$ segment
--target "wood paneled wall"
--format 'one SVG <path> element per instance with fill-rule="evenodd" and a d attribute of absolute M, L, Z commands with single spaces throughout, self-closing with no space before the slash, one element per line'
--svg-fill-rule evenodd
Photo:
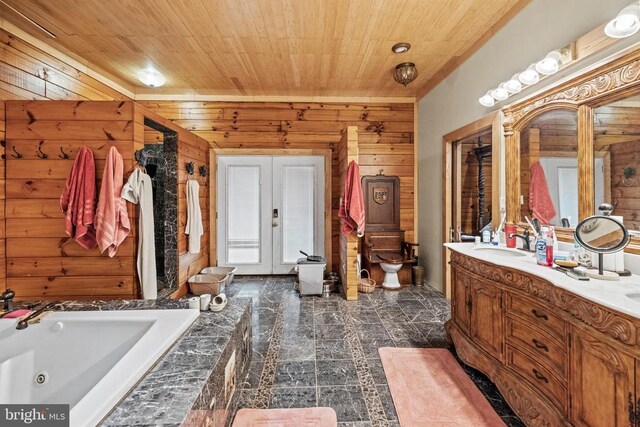
<path fill-rule="evenodd" d="M 358 272 L 357 268 L 358 240 L 354 232 L 345 237 L 341 232 L 340 222 L 338 224 L 338 229 L 340 245 L 339 250 L 340 262 L 338 271 L 341 279 L 342 289 L 343 293 L 348 300 L 358 300 Z M 338 163 L 340 190 L 339 197 L 344 197 L 344 185 L 347 174 L 349 164 L 354 160 L 357 164 L 359 159 L 358 138 L 358 132 L 357 127 L 350 126 L 344 131 L 338 146 Z"/>
<path fill-rule="evenodd" d="M 415 215 L 414 190 L 414 105 L 405 103 L 297 103 L 275 102 L 210 102 L 144 101 L 144 106 L 221 148 L 316 149 L 329 149 L 333 150 L 332 163 L 332 208 L 333 252 L 331 256 L 333 268 L 336 272 L 339 264 L 339 227 L 337 216 L 341 184 L 338 163 L 337 150 L 341 135 L 347 126 L 357 126 L 359 139 L 359 162 L 362 175 L 376 175 L 382 169 L 386 175 L 399 175 L 401 185 L 401 227 L 405 230 L 407 241 L 415 241 L 414 219 Z"/>
<path fill-rule="evenodd" d="M 41 101 L 6 101 L 6 145 L 13 155 L 7 155 L 6 170 L 7 286 L 14 290 L 20 298 L 43 299 L 65 298 L 70 299 L 115 297 L 130 298 L 137 296 L 135 277 L 135 230 L 125 241 L 114 258 L 99 254 L 99 249 L 85 250 L 66 235 L 64 216 L 60 210 L 59 200 L 76 155 L 82 145 L 91 148 L 94 154 L 98 192 L 108 150 L 115 145 L 125 161 L 125 172 L 133 169 L 133 103 L 124 101 L 97 102 Z M 69 155 L 69 159 L 60 159 L 61 148 Z M 133 223 L 135 210 L 129 205 L 130 216 Z M 39 150 L 47 154 L 48 158 L 38 158 Z M 23 156 L 16 158 L 13 148 Z"/>
<path fill-rule="evenodd" d="M 127 100 L 126 96 L 64 62 L 18 38 L 0 28 L 0 141 L 5 141 L 5 100 Z M 71 270 L 76 272 L 92 267 L 86 267 L 91 260 L 87 258 L 76 264 L 74 260 L 80 255 L 72 246 L 67 244 L 62 248 L 57 247 L 56 238 L 44 238 L 42 244 L 26 247 L 20 246 L 31 237 L 13 237 L 5 242 L 5 193 L 10 190 L 12 196 L 22 200 L 6 202 L 12 213 L 8 215 L 12 226 L 15 221 L 24 223 L 34 219 L 43 224 L 42 220 L 54 220 L 59 209 L 51 211 L 52 201 L 44 197 L 40 200 L 49 200 L 40 207 L 40 218 L 23 218 L 29 210 L 33 211 L 39 196 L 52 197 L 53 193 L 60 195 L 61 190 L 55 180 L 17 178 L 5 185 L 5 143 L 3 143 L 0 152 L 3 156 L 0 160 L 0 289 L 4 289 L 7 284 L 7 261 L 5 253 L 9 252 L 19 258 L 24 255 L 32 257 L 34 265 L 40 258 L 64 252 L 66 256 L 64 262 L 54 266 L 48 261 L 33 267 L 27 267 L 23 261 L 15 259 L 10 267 L 11 273 L 10 286 L 27 286 L 28 292 L 34 292 L 33 284 L 35 275 L 72 266 Z M 39 141 L 33 144 L 20 143 L 23 149 L 28 150 L 22 160 L 27 162 L 15 164 L 26 167 L 32 165 L 28 161 L 41 160 L 34 157 Z M 115 291 L 113 278 L 100 278 L 94 286 L 112 287 L 109 292 Z M 57 145 L 54 151 L 49 151 L 49 160 L 63 162 L 56 157 L 60 153 Z M 70 284 L 70 292 L 75 292 L 73 287 L 78 280 L 69 277 L 65 281 Z M 68 151 L 73 143 L 61 143 Z M 132 247 L 127 243 L 123 250 L 128 252 Z M 54 280 L 58 286 L 63 280 L 59 278 Z M 37 173 L 47 175 L 40 168 Z M 29 270 L 24 277 L 25 269 Z M 9 155 L 8 159 L 15 159 Z"/>

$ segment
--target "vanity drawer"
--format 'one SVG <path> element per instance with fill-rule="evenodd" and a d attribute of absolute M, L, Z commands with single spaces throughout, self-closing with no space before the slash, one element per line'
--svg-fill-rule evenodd
<path fill-rule="evenodd" d="M 506 299 L 507 303 L 507 313 L 512 313 L 517 315 L 524 319 L 527 324 L 531 324 L 531 328 L 539 328 L 562 343 L 566 342 L 567 330 L 566 322 L 552 312 L 550 308 L 535 302 L 527 298 L 515 295 L 509 292 Z"/>
<path fill-rule="evenodd" d="M 548 398 L 560 409 L 566 413 L 568 409 L 567 405 L 568 399 L 567 394 L 567 390 L 563 383 L 556 378 L 547 368 L 535 361 L 530 357 L 512 346 L 508 345 L 506 347 L 507 365 L 531 382 L 542 394 Z"/>
<path fill-rule="evenodd" d="M 543 333 L 533 325 L 530 327 L 523 321 L 518 318 L 507 317 L 506 322 L 506 339 L 508 343 L 525 353 L 530 355 L 536 360 L 543 364 L 561 379 L 566 381 L 567 368 L 567 354 L 566 349 Z"/>

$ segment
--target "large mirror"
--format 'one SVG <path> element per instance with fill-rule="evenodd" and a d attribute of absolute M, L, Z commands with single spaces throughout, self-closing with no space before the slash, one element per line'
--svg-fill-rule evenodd
<path fill-rule="evenodd" d="M 521 221 L 525 223 L 525 217 L 538 220 L 541 225 L 572 228 L 576 226 L 579 220 L 578 205 L 578 152 L 577 115 L 574 110 L 559 110 L 549 111 L 535 117 L 520 130 L 520 201 Z"/>
<path fill-rule="evenodd" d="M 596 207 L 605 202 L 610 204 L 614 207 L 613 214 L 616 219 L 623 223 L 632 234 L 640 234 L 640 96 L 637 95 L 602 106 L 594 109 L 594 199 Z"/>

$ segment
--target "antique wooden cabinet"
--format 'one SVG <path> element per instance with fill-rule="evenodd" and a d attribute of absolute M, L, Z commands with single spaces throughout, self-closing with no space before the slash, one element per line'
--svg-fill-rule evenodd
<path fill-rule="evenodd" d="M 516 414 L 529 426 L 640 426 L 640 319 L 599 305 L 525 272 L 492 264 L 453 251 L 451 259 L 452 271 L 452 318 L 445 326 L 462 360 L 483 372 L 495 383 Z"/>

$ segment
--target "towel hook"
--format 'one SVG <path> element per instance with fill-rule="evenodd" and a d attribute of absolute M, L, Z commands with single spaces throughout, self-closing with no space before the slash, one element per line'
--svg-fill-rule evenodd
<path fill-rule="evenodd" d="M 186 168 L 187 172 L 189 175 L 193 175 L 194 174 L 194 170 L 195 166 L 193 161 L 186 163 Z"/>
<path fill-rule="evenodd" d="M 64 147 L 60 146 L 60 150 L 62 154 L 63 155 L 58 155 L 59 158 L 64 159 L 68 159 L 70 158 L 68 154 L 63 151 L 63 148 Z"/>
<path fill-rule="evenodd" d="M 204 164 L 200 166 L 199 169 L 200 176 L 205 177 L 207 176 L 207 169 L 205 165 Z"/>
<path fill-rule="evenodd" d="M 13 150 L 15 154 L 11 154 L 11 156 L 18 159 L 23 157 L 23 155 L 16 150 L 15 146 L 16 145 L 12 146 L 12 150 Z"/>
<path fill-rule="evenodd" d="M 38 146 L 38 153 L 36 153 L 36 156 L 41 159 L 47 159 L 48 157 L 48 155 L 42 151 L 42 142 L 43 144 L 42 140 L 41 142 Z"/>

